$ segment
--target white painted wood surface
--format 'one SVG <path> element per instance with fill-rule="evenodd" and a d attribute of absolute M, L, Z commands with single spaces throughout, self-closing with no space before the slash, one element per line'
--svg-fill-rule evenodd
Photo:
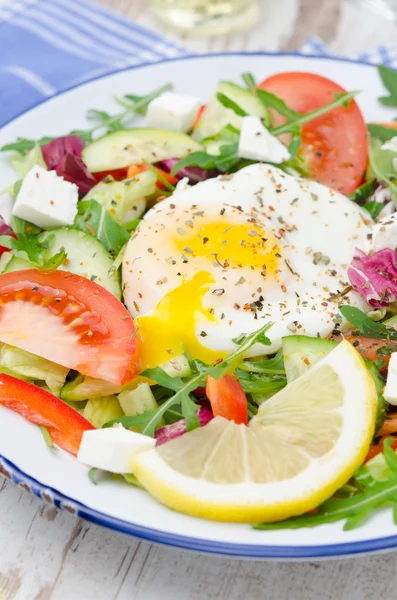
<path fill-rule="evenodd" d="M 251 562 L 204 556 L 151 545 L 92 525 L 43 503 L 0 476 L 0 600 L 203 600 L 334 600 L 369 600 L 394 597 L 397 583 L 396 554 L 337 561 L 292 564 Z M 397 43 L 397 24 L 386 21 L 363 8 L 356 0 L 262 0 L 262 17 L 253 31 L 228 37 L 200 40 L 186 37 L 178 40 L 192 51 L 222 52 L 242 50 L 291 50 L 299 47 L 309 35 L 319 35 L 337 52 L 346 54 L 371 49 L 376 45 Z M 158 27 L 147 7 L 147 0 L 96 0 L 144 25 Z"/>

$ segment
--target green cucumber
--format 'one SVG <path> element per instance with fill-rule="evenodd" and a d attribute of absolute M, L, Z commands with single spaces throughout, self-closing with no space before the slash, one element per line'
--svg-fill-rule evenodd
<path fill-rule="evenodd" d="M 141 382 L 135 389 L 122 391 L 118 396 L 119 402 L 125 415 L 130 416 L 135 416 L 143 413 L 147 411 L 156 410 L 158 405 L 149 385 L 147 382 Z"/>
<path fill-rule="evenodd" d="M 144 128 L 130 129 L 114 132 L 98 139 L 85 147 L 81 157 L 91 173 L 128 167 L 130 164 L 145 162 L 153 163 L 172 158 L 181 158 L 191 153 L 202 149 L 201 145 L 186 134 L 167 130 Z"/>
<path fill-rule="evenodd" d="M 70 381 L 63 386 L 60 393 L 61 400 L 79 402 L 100 397 L 107 396 L 119 393 L 122 391 L 122 387 L 116 384 L 102 380 L 93 378 L 88 376 L 78 375 L 74 380 Z"/>
<path fill-rule="evenodd" d="M 311 366 L 315 364 L 335 348 L 338 344 L 337 342 L 320 338 L 313 338 L 305 336 L 296 335 L 293 335 L 282 338 L 282 344 L 284 359 L 284 363 L 288 384 L 305 373 Z"/>
<path fill-rule="evenodd" d="M 38 240 L 43 246 L 42 256 L 43 260 L 47 260 L 63 248 L 67 254 L 67 263 L 59 268 L 79 275 L 96 282 L 120 299 L 121 291 L 118 273 L 113 267 L 113 259 L 99 241 L 90 235 L 76 229 L 61 228 L 42 233 L 38 236 Z"/>
<path fill-rule="evenodd" d="M 6 273 L 14 271 L 26 270 L 28 269 L 37 268 L 28 260 L 24 260 L 23 258 L 13 255 L 10 259 L 2 272 Z"/>
<path fill-rule="evenodd" d="M 217 88 L 214 96 L 210 101 L 202 115 L 197 126 L 194 130 L 193 135 L 194 139 L 200 141 L 208 137 L 214 136 L 229 124 L 240 130 L 242 122 L 242 117 L 238 115 L 231 109 L 225 107 L 217 98 L 217 94 L 222 94 L 231 100 L 249 115 L 265 119 L 267 122 L 268 116 L 268 112 L 266 108 L 256 96 L 249 91 L 231 82 L 220 82 Z"/>

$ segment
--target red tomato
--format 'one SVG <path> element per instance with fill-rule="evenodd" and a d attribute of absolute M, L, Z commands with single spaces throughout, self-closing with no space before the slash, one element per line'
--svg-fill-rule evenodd
<path fill-rule="evenodd" d="M 45 426 L 48 430 L 53 441 L 67 452 L 77 456 L 84 431 L 95 429 L 86 419 L 64 402 L 50 393 L 32 384 L 2 373 L 0 377 L 0 404 L 12 409 L 34 424 Z"/>
<path fill-rule="evenodd" d="M 381 369 L 382 371 L 387 368 L 390 359 L 389 355 L 376 354 L 382 347 L 394 347 L 397 352 L 397 342 L 381 340 L 376 338 L 371 338 L 353 334 L 355 330 L 349 330 L 342 333 L 343 335 L 334 336 L 332 339 L 339 342 L 345 339 L 350 342 L 363 357 L 371 361 L 379 360 L 383 360 L 384 363 Z"/>
<path fill-rule="evenodd" d="M 100 172 L 94 173 L 93 174 L 97 182 L 98 182 L 102 181 L 105 177 L 110 176 L 117 181 L 121 181 L 127 177 L 127 169 L 125 168 L 119 168 L 121 169 L 117 169 Z"/>
<path fill-rule="evenodd" d="M 16 238 L 16 236 L 12 229 L 5 223 L 4 219 L 0 216 L 0 235 L 9 235 L 15 238 Z M 5 251 L 6 253 L 9 249 L 5 247 L 0 245 L 0 257 Z"/>
<path fill-rule="evenodd" d="M 355 101 L 351 100 L 348 107 L 341 106 L 310 122 L 302 127 L 302 143 L 300 152 L 306 163 L 311 177 L 316 180 L 347 195 L 353 192 L 362 182 L 368 160 L 366 125 L 360 110 Z M 336 94 L 346 92 L 343 88 L 330 80 L 315 74 L 300 72 L 288 72 L 272 76 L 262 82 L 259 87 L 268 91 L 283 99 L 290 108 L 301 114 L 313 111 L 333 101 Z M 286 118 L 276 113 L 274 117 L 274 124 L 279 125 L 285 122 Z"/>
<path fill-rule="evenodd" d="M 236 378 L 230 375 L 225 375 L 217 380 L 208 375 L 206 386 L 206 394 L 210 402 L 212 410 L 214 416 L 221 416 L 229 420 L 233 420 L 237 424 L 248 424 L 248 409 L 246 396 L 240 384 Z"/>
<path fill-rule="evenodd" d="M 0 340 L 69 368 L 74 369 L 83 374 L 113 382 L 122 385 L 132 379 L 139 371 L 139 351 L 135 325 L 129 313 L 117 298 L 96 283 L 84 278 L 65 271 L 45 272 L 34 269 L 7 273 L 0 275 Z"/>

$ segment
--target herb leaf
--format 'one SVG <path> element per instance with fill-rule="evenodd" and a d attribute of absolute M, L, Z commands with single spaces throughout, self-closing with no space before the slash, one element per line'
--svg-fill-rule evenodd
<path fill-rule="evenodd" d="M 397 130 L 392 127 L 387 127 L 377 124 L 367 124 L 367 128 L 371 135 L 372 136 L 384 142 L 385 142 L 397 136 Z"/>
<path fill-rule="evenodd" d="M 281 115 L 285 116 L 289 119 L 292 120 L 296 119 L 300 115 L 292 109 L 287 106 L 283 100 L 272 93 L 258 88 L 257 92 L 257 96 L 261 101 L 264 106 L 268 109 L 271 108 L 277 111 Z"/>
<path fill-rule="evenodd" d="M 277 127 L 271 128 L 269 130 L 273 135 L 278 136 L 285 133 L 292 132 L 299 126 L 299 127 L 313 120 L 346 103 L 356 96 L 360 92 L 356 91 L 353 91 L 342 94 L 338 94 L 334 101 L 309 113 L 301 114 L 296 114 L 296 112 L 294 117 L 291 116 L 289 121 L 284 124 Z"/>
<path fill-rule="evenodd" d="M 362 311 L 358 308 L 346 305 L 342 305 L 339 310 L 343 317 L 356 329 L 365 337 L 369 337 L 386 340 L 388 339 L 397 340 L 397 331 L 391 328 L 387 328 L 383 323 L 373 321 Z"/>
<path fill-rule="evenodd" d="M 370 215 L 374 220 L 378 217 L 385 205 L 381 202 L 371 201 L 363 205 L 363 207 Z"/>
<path fill-rule="evenodd" d="M 371 179 L 363 184 L 352 193 L 348 197 L 354 202 L 361 205 L 373 194 L 378 186 L 376 179 Z M 382 203 L 377 203 L 379 204 L 383 207 Z"/>
<path fill-rule="evenodd" d="M 393 160 L 394 156 L 392 152 L 381 149 L 382 142 L 378 139 L 370 136 L 368 148 L 369 150 L 369 159 L 370 167 L 376 179 L 385 182 L 393 193 L 397 195 L 397 174 L 394 169 L 393 164 Z"/>
<path fill-rule="evenodd" d="M 381 103 L 388 106 L 397 106 L 397 71 L 383 65 L 378 65 L 378 71 L 384 85 L 391 95 L 378 98 Z"/>
<path fill-rule="evenodd" d="M 78 213 L 73 226 L 97 238 L 110 253 L 115 257 L 130 237 L 129 233 L 113 219 L 107 209 L 92 198 L 92 200 L 83 200 L 78 203 Z"/>
<path fill-rule="evenodd" d="M 0 151 L 15 151 L 21 154 L 25 154 L 29 150 L 33 149 L 36 144 L 41 145 L 39 146 L 46 144 L 54 139 L 53 137 L 44 137 L 36 141 L 18 137 L 16 141 L 12 143 L 7 144 L 0 148 Z"/>
<path fill-rule="evenodd" d="M 217 98 L 220 103 L 227 108 L 233 110 L 237 115 L 242 116 L 242 117 L 247 116 L 247 112 L 244 110 L 236 103 L 225 95 L 221 93 L 217 93 Z"/>
<path fill-rule="evenodd" d="M 242 78 L 248 90 L 255 94 L 257 90 L 256 88 L 256 84 L 254 76 L 250 73 L 247 72 L 242 74 Z"/>

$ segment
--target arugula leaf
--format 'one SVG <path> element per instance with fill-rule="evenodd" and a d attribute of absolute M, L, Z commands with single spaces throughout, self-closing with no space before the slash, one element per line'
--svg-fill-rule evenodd
<path fill-rule="evenodd" d="M 112 256 L 116 256 L 130 237 L 129 233 L 113 219 L 107 209 L 93 199 L 91 200 L 83 200 L 78 203 L 78 214 L 75 220 L 74 227 L 92 235 L 98 239 L 109 252 Z"/>
<path fill-rule="evenodd" d="M 274 323 L 268 323 L 258 330 L 247 336 L 240 336 L 237 350 L 228 357 L 219 365 L 215 367 L 208 365 L 198 360 L 189 361 L 193 370 L 193 374 L 188 380 L 171 377 L 159 367 L 145 370 L 142 375 L 162 386 L 176 392 L 168 398 L 155 410 L 131 417 L 127 416 L 114 419 L 106 423 L 102 427 L 109 427 L 116 423 L 120 423 L 125 427 L 139 427 L 142 434 L 154 437 L 156 427 L 161 423 L 163 417 L 169 409 L 177 405 L 181 405 L 181 412 L 187 423 L 187 429 L 191 430 L 199 425 L 196 414 L 199 407 L 190 396 L 192 391 L 205 384 L 207 374 L 218 379 L 228 372 L 232 371 L 250 347 L 255 343 L 272 344 L 265 334 Z"/>
<path fill-rule="evenodd" d="M 346 519 L 344 530 L 350 530 L 357 527 L 364 522 L 372 511 L 387 505 L 393 505 L 393 520 L 397 525 L 397 456 L 391 448 L 393 440 L 387 439 L 384 444 L 384 454 L 387 465 L 392 472 L 390 478 L 385 481 L 376 481 L 371 477 L 363 478 L 363 466 L 360 470 L 360 481 L 365 482 L 363 491 L 346 498 L 331 498 L 319 506 L 316 514 L 307 514 L 275 523 L 255 525 L 256 529 L 272 530 L 277 529 L 295 529 L 303 527 L 311 527 Z"/>
<path fill-rule="evenodd" d="M 388 96 L 379 97 L 378 99 L 382 104 L 393 107 L 397 106 L 397 71 L 383 65 L 378 65 L 378 72 L 385 87 L 389 91 L 390 95 Z"/>
<path fill-rule="evenodd" d="M 270 339 L 265 335 L 273 325 L 273 322 L 269 322 L 258 330 L 248 335 L 240 336 L 239 340 L 233 340 L 240 346 L 233 353 L 226 358 L 218 366 L 212 366 L 207 369 L 207 373 L 215 379 L 219 379 L 224 375 L 228 373 L 234 369 L 236 364 L 240 362 L 249 349 L 256 343 L 260 343 L 266 345 L 271 345 Z"/>
<path fill-rule="evenodd" d="M 363 205 L 363 207 L 370 215 L 374 220 L 378 217 L 385 205 L 381 202 L 371 201 Z"/>
<path fill-rule="evenodd" d="M 250 73 L 247 72 L 242 74 L 242 78 L 248 90 L 252 92 L 254 94 L 256 94 L 257 90 L 256 83 L 254 76 Z"/>
<path fill-rule="evenodd" d="M 290 160 L 296 157 L 297 154 L 299 150 L 301 143 L 301 129 L 302 128 L 298 127 L 292 132 L 292 137 L 288 147 L 288 150 L 291 156 L 290 155 Z"/>
<path fill-rule="evenodd" d="M 11 227 L 14 232 L 17 236 L 24 235 L 34 236 L 38 234 L 42 231 L 41 228 L 33 224 L 18 217 L 13 216 L 11 219 Z"/>
<path fill-rule="evenodd" d="M 125 107 L 123 111 L 112 116 L 104 111 L 93 109 L 89 110 L 87 114 L 87 118 L 92 120 L 93 118 L 97 121 L 95 125 L 85 130 L 75 130 L 63 135 L 78 135 L 86 142 L 91 142 L 95 132 L 99 129 L 104 129 L 108 132 L 113 132 L 125 128 L 124 123 L 125 119 L 132 114 L 137 112 L 141 114 L 145 112 L 147 107 L 151 101 L 172 87 L 171 84 L 167 84 L 144 96 L 125 96 L 126 100 L 116 99 Z M 16 142 L 7 144 L 0 149 L 0 151 L 16 151 L 23 154 L 32 149 L 37 144 L 41 146 L 57 138 L 47 136 L 37 140 L 31 140 L 23 138 L 17 138 Z"/>
<path fill-rule="evenodd" d="M 346 103 L 356 96 L 360 92 L 356 91 L 338 94 L 334 101 L 309 113 L 301 114 L 295 114 L 295 118 L 292 118 L 284 124 L 277 127 L 270 128 L 269 130 L 273 135 L 278 136 L 289 132 L 293 132 L 299 125 L 299 127 L 309 122 Z"/>
<path fill-rule="evenodd" d="M 252 373 L 260 373 L 274 375 L 285 375 L 284 360 L 283 351 L 281 348 L 278 353 L 274 357 L 270 359 L 256 360 L 245 360 L 240 364 L 240 368 Z"/>
<path fill-rule="evenodd" d="M 383 324 L 379 322 L 373 321 L 362 311 L 358 308 L 347 305 L 342 305 L 339 310 L 343 317 L 356 329 L 365 337 L 369 337 L 386 340 L 390 339 L 393 340 L 397 340 L 397 331 L 391 328 L 388 328 Z"/>
<path fill-rule="evenodd" d="M 264 396 L 267 398 L 284 388 L 287 384 L 286 376 L 272 376 L 260 375 L 248 372 L 237 367 L 236 372 L 239 379 L 239 382 L 246 393 L 258 395 L 260 397 Z"/>
<path fill-rule="evenodd" d="M 382 142 L 378 139 L 370 136 L 368 148 L 369 152 L 369 160 L 370 168 L 377 179 L 386 183 L 390 189 L 395 194 L 397 194 L 397 174 L 393 166 L 393 160 L 394 156 L 392 152 L 381 149 Z"/>
<path fill-rule="evenodd" d="M 266 108 L 271 108 L 277 111 L 281 115 L 285 116 L 289 119 L 292 120 L 296 119 L 300 115 L 292 109 L 287 106 L 283 100 L 272 93 L 262 89 L 258 89 L 256 94 L 259 99 Z"/>
<path fill-rule="evenodd" d="M 352 201 L 360 205 L 371 196 L 372 196 L 378 186 L 376 179 L 371 179 L 356 189 L 353 193 L 348 196 Z M 379 204 L 383 207 L 382 203 L 377 203 Z"/>
<path fill-rule="evenodd" d="M 232 143 L 230 144 L 221 146 L 218 155 L 209 154 L 203 151 L 195 152 L 182 158 L 172 169 L 171 174 L 174 175 L 183 168 L 191 166 L 197 166 L 207 170 L 217 169 L 222 172 L 230 171 L 233 168 L 238 168 L 239 164 L 241 164 L 241 160 L 238 154 L 238 143 Z"/>
<path fill-rule="evenodd" d="M 225 95 L 221 93 L 217 93 L 217 98 L 220 103 L 227 108 L 233 110 L 237 115 L 242 116 L 242 117 L 247 116 L 247 112 L 244 110 L 236 103 Z"/>
<path fill-rule="evenodd" d="M 149 436 L 154 437 L 156 427 L 160 424 L 163 417 L 167 410 L 176 404 L 180 404 L 182 408 L 186 410 L 187 428 L 191 430 L 198 425 L 198 421 L 193 409 L 193 404 L 195 404 L 195 413 L 199 408 L 189 396 L 190 393 L 204 382 L 204 376 L 200 373 L 186 382 L 180 380 L 172 385 L 178 388 L 173 396 L 168 399 L 156 409 L 133 417 L 120 417 L 112 420 L 104 424 L 103 427 L 109 427 L 116 423 L 120 423 L 127 428 L 134 426 L 140 427 L 141 433 Z M 164 376 L 159 372 L 163 370 L 158 367 L 143 372 L 142 375 L 151 378 L 155 375 L 161 381 L 165 381 Z"/>
<path fill-rule="evenodd" d="M 387 127 L 377 124 L 367 124 L 367 128 L 370 134 L 383 142 L 385 142 L 397 136 L 397 130 L 392 127 Z"/>
<path fill-rule="evenodd" d="M 33 149 L 36 144 L 41 145 L 39 146 L 46 144 L 56 138 L 51 137 L 43 137 L 37 141 L 18 137 L 16 141 L 12 143 L 7 144 L 0 148 L 0 151 L 15 151 L 21 154 L 25 154 L 27 150 L 28 151 Z"/>

